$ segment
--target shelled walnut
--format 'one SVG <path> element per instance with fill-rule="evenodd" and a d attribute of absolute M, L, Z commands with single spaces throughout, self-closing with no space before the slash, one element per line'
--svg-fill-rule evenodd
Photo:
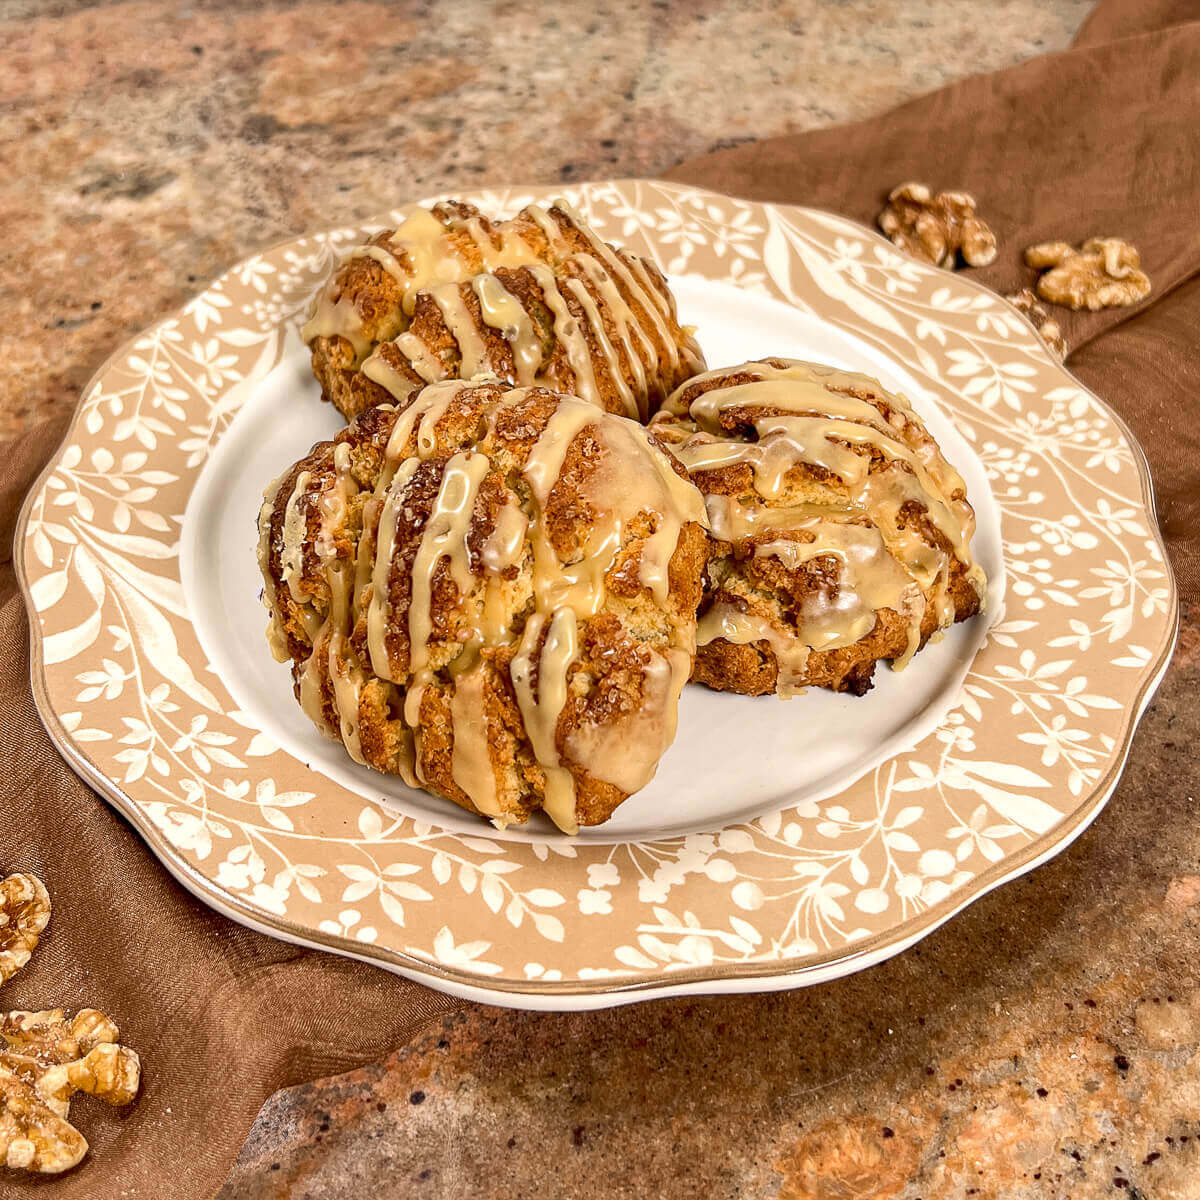
<path fill-rule="evenodd" d="M 1132 245 L 1118 238 L 1090 238 L 1078 249 L 1065 242 L 1048 242 L 1029 247 L 1024 254 L 1026 265 L 1044 272 L 1037 281 L 1037 292 L 1042 299 L 1077 310 L 1081 309 L 1096 310 L 1135 304 L 1151 292 L 1151 281 L 1140 268 L 1140 255 Z"/>
<path fill-rule="evenodd" d="M 64 1119 L 55 1114 L 40 1097 L 35 1087 L 16 1075 L 0 1070 L 0 1165 L 47 1174 L 60 1173 L 76 1165 L 87 1151 L 87 1140 Z"/>
<path fill-rule="evenodd" d="M 0 881 L 0 985 L 5 982 L 27 963 L 50 919 L 51 907 L 49 896 L 42 882 L 35 876 L 25 873 L 15 873 Z"/>
<path fill-rule="evenodd" d="M 953 269 L 959 254 L 969 266 L 985 266 L 994 261 L 997 253 L 997 239 L 987 224 L 976 215 L 976 199 L 965 192 L 945 191 L 933 196 L 929 187 L 921 183 L 907 182 L 891 190 L 886 206 L 878 219 L 879 226 L 895 245 L 933 264 Z"/>
<path fill-rule="evenodd" d="M 1038 301 L 1033 291 L 1023 287 L 1020 291 L 1008 294 L 1005 298 L 1026 316 L 1055 355 L 1060 359 L 1065 358 L 1067 351 L 1066 341 L 1059 325 Z"/>
<path fill-rule="evenodd" d="M 68 1023 L 62 1008 L 40 1012 L 13 1011 L 0 1019 L 0 1165 L 43 1173 L 60 1173 L 76 1165 L 88 1150 L 87 1140 L 69 1123 L 70 1102 L 76 1091 L 93 1095 L 113 1105 L 126 1105 L 135 1098 L 140 1084 L 140 1061 L 135 1051 L 118 1043 L 119 1030 L 107 1016 L 97 1010 L 84 1009 Z"/>

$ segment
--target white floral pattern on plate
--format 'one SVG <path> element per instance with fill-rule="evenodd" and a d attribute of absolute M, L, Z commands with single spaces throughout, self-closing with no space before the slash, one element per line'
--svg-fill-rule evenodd
<path fill-rule="evenodd" d="M 985 464 L 1004 518 L 1008 600 L 955 705 L 932 736 L 868 774 L 836 798 L 710 833 L 614 845 L 510 842 L 440 830 L 325 785 L 317 803 L 310 772 L 254 728 L 210 670 L 188 618 L 178 559 L 181 519 L 201 466 L 251 390 L 279 359 L 285 337 L 342 251 L 399 216 L 293 241 L 247 260 L 111 359 L 86 391 L 66 440 L 25 506 L 20 564 L 33 620 L 36 692 L 46 723 L 68 756 L 125 812 L 177 875 L 225 912 L 297 939 L 363 955 L 445 986 L 486 988 L 500 998 L 626 996 L 790 975 L 902 946 L 986 889 L 1069 840 L 1098 809 L 1116 781 L 1134 724 L 1174 641 L 1176 596 L 1152 515 L 1143 457 L 1118 419 L 1051 358 L 1030 326 L 1003 300 L 957 277 L 913 261 L 858 225 L 826 213 L 756 204 L 669 185 L 635 181 L 472 194 L 485 211 L 510 212 L 529 200 L 565 193 L 607 237 L 654 255 L 670 273 L 688 272 L 774 296 L 859 337 L 904 363 L 952 416 Z"/>

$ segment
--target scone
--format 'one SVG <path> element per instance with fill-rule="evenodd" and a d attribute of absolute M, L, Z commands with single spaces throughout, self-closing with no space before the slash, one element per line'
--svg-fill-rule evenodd
<path fill-rule="evenodd" d="M 564 832 L 605 821 L 623 800 L 647 783 L 674 736 L 678 698 L 691 669 L 706 542 L 704 499 L 642 426 L 573 397 L 500 383 L 448 381 L 424 388 L 405 409 L 374 406 L 330 442 L 320 443 L 269 488 L 259 518 L 259 551 L 273 648 L 280 661 L 292 660 L 296 695 L 308 716 L 357 760 L 440 794 L 504 827 L 542 808 Z"/>
<path fill-rule="evenodd" d="M 491 374 L 519 386 L 540 384 L 584 398 L 608 411 L 645 421 L 674 388 L 705 366 L 691 333 L 679 325 L 673 296 L 656 264 L 605 243 L 564 201 L 546 209 L 531 204 L 510 220 L 493 222 L 468 203 L 450 202 L 415 212 L 399 228 L 381 232 L 349 255 L 319 294 L 302 333 L 324 394 L 348 420 L 375 404 L 401 402 L 426 383 Z"/>
<path fill-rule="evenodd" d="M 980 611 L 986 593 L 986 577 L 970 551 L 975 519 L 962 482 L 907 401 L 865 376 L 791 360 L 774 358 L 710 372 L 687 383 L 671 396 L 649 428 L 666 443 L 704 494 L 714 540 L 699 621 L 695 680 L 717 689 L 755 695 L 776 692 L 784 696 L 810 685 L 863 695 L 881 658 L 902 667 L 933 634 Z"/>

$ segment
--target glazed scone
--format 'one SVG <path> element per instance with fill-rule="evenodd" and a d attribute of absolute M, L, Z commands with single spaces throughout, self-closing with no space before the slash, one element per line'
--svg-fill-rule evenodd
<path fill-rule="evenodd" d="M 324 394 L 348 420 L 375 404 L 402 402 L 426 383 L 491 374 L 519 386 L 539 384 L 589 400 L 607 410 L 645 422 L 674 388 L 705 366 L 697 343 L 678 321 L 673 296 L 656 264 L 605 243 L 563 200 L 547 209 L 531 204 L 510 220 L 493 222 L 468 203 L 448 202 L 415 212 L 398 229 L 383 231 L 347 256 L 318 295 L 302 336 L 311 349 L 313 369 Z"/>
<path fill-rule="evenodd" d="M 647 784 L 674 735 L 678 699 L 691 669 L 706 545 L 704 499 L 641 425 L 540 387 L 509 389 L 506 383 L 448 381 L 422 389 L 405 409 L 372 407 L 332 441 L 320 443 L 267 490 L 259 519 L 259 554 L 273 650 L 281 661 L 292 660 L 296 695 L 308 716 L 357 760 L 451 799 L 503 828 L 541 807 L 564 832 L 605 821 L 626 797 Z"/>
<path fill-rule="evenodd" d="M 649 428 L 667 444 L 705 496 L 713 542 L 699 624 L 694 679 L 716 689 L 755 695 L 776 692 L 784 696 L 811 685 L 863 695 L 881 658 L 902 667 L 933 634 L 980 611 L 986 593 L 986 576 L 970 552 L 975 519 L 962 481 L 908 403 L 869 377 L 797 361 L 774 358 L 710 372 L 687 383 L 671 396 Z"/>

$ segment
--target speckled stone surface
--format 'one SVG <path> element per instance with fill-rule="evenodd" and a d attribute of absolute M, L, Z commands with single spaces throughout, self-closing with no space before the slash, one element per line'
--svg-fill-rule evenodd
<path fill-rule="evenodd" d="M 472 1006 L 378 1066 L 276 1095 L 263 1109 L 222 1197 L 780 1197 L 784 1200 L 1137 1197 L 1178 1200 L 1200 1198 L 1200 778 L 1194 748 L 1199 733 L 1200 623 L 1188 612 L 1179 654 L 1136 739 L 1126 778 L 1095 826 L 1055 861 L 984 899 L 908 953 L 857 977 L 798 993 L 659 1002 L 594 1014 L 541 1016 Z M 947 80 L 1066 46 L 1088 2 L 777 3 L 455 4 L 68 3 L 0 2 L 0 304 L 0 437 L 70 404 L 107 354 L 245 254 L 280 238 L 457 186 L 655 173 L 686 157 L 742 139 L 863 117 Z"/>
<path fill-rule="evenodd" d="M 900 4 L 871 0 L 599 0 L 410 3 L 262 3 L 239 0 L 89 4 L 80 0 L 0 0 L 0 364 L 0 438 L 54 409 L 72 406 L 90 375 L 121 342 L 175 307 L 240 258 L 289 235 L 358 218 L 452 187 L 654 174 L 685 158 L 740 140 L 858 118 L 970 72 L 995 69 L 1068 43 L 1091 0 L 1020 0 L 982 4 L 953 0 Z"/>
<path fill-rule="evenodd" d="M 1194 1200 L 1200 1193 L 1200 785 L 1194 748 L 1200 733 L 1200 627 L 1189 614 L 1176 660 L 1139 730 L 1123 783 L 1093 827 L 1053 862 L 988 896 L 907 953 L 857 976 L 792 994 L 656 1002 L 592 1014 L 539 1015 L 476 1007 L 459 1014 L 377 1066 L 278 1094 L 264 1108 L 221 1199 L 413 1197 L 778 1197 L 782 1200 L 1078 1199 L 1124 1195 L 1152 1200 Z"/>

